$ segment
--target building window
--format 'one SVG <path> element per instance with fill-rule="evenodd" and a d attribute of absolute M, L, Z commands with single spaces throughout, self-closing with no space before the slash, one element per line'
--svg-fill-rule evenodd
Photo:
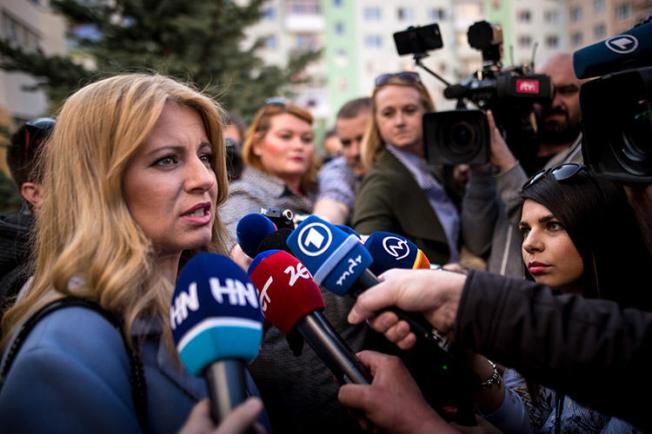
<path fill-rule="evenodd" d="M 582 44 L 583 42 L 583 34 L 580 32 L 576 32 L 571 35 L 571 42 L 573 45 L 574 46 L 578 46 Z"/>
<path fill-rule="evenodd" d="M 595 14 L 599 14 L 605 11 L 605 0 L 593 0 L 593 11 Z"/>
<path fill-rule="evenodd" d="M 441 21 L 446 20 L 446 13 L 445 9 L 441 8 L 434 8 L 430 9 L 429 14 L 430 20 Z"/>
<path fill-rule="evenodd" d="M 518 38 L 518 46 L 521 48 L 529 48 L 532 44 L 532 40 L 531 36 L 527 35 L 520 35 Z"/>
<path fill-rule="evenodd" d="M 0 35 L 9 42 L 9 44 L 15 47 L 20 47 L 28 51 L 38 49 L 40 38 L 38 34 L 6 12 L 3 12 L 0 23 Z"/>
<path fill-rule="evenodd" d="M 521 22 L 527 23 L 531 22 L 532 17 L 531 16 L 531 12 L 528 10 L 522 10 L 518 12 L 517 17 L 518 21 Z"/>
<path fill-rule="evenodd" d="M 336 34 L 341 35 L 343 34 L 345 30 L 344 23 L 341 21 L 336 21 L 334 25 L 334 29 Z"/>
<path fill-rule="evenodd" d="M 632 14 L 632 7 L 631 3 L 623 3 L 625 4 L 621 4 L 616 7 L 616 18 L 619 20 L 624 20 L 629 18 Z"/>
<path fill-rule="evenodd" d="M 365 7 L 363 13 L 364 19 L 370 21 L 377 21 L 381 20 L 382 16 L 381 12 L 381 8 L 377 6 L 372 6 L 370 7 Z"/>
<path fill-rule="evenodd" d="M 333 0 L 333 6 L 336 8 L 340 8 L 343 4 L 343 0 Z"/>
<path fill-rule="evenodd" d="M 263 44 L 266 49 L 276 49 L 278 44 L 276 35 L 270 35 L 264 38 L 264 42 Z"/>
<path fill-rule="evenodd" d="M 383 44 L 382 45 L 383 40 L 382 35 L 376 34 L 365 35 L 365 46 L 368 48 L 381 48 Z"/>
<path fill-rule="evenodd" d="M 606 37 L 606 28 L 605 24 L 601 23 L 602 24 L 595 25 L 593 28 L 593 35 L 595 39 L 602 39 Z"/>
<path fill-rule="evenodd" d="M 415 17 L 414 10 L 410 8 L 404 7 L 399 7 L 397 10 L 397 17 L 399 21 L 410 21 L 408 22 L 414 21 Z"/>
<path fill-rule="evenodd" d="M 559 47 L 559 37 L 556 35 L 547 35 L 545 39 L 545 43 L 547 48 L 554 49 Z"/>
<path fill-rule="evenodd" d="M 268 6 L 270 7 L 265 7 L 262 12 L 263 16 L 263 19 L 267 20 L 271 20 L 275 19 L 276 15 L 276 11 L 274 7 Z"/>
<path fill-rule="evenodd" d="M 555 10 L 548 10 L 544 12 L 544 18 L 545 22 L 551 24 L 555 24 L 559 23 L 560 19 L 560 16 L 559 11 Z"/>
<path fill-rule="evenodd" d="M 570 17 L 573 22 L 579 21 L 582 17 L 582 11 L 581 7 L 577 6 L 570 9 Z"/>
<path fill-rule="evenodd" d="M 348 65 L 348 56 L 349 58 L 347 51 L 341 48 L 336 50 L 336 52 L 334 60 L 335 64 L 339 67 L 344 67 Z"/>
<path fill-rule="evenodd" d="M 316 34 L 300 33 L 295 34 L 295 39 L 294 48 L 301 50 L 311 50 L 316 49 L 318 43 Z"/>
<path fill-rule="evenodd" d="M 319 2 L 315 1 L 305 0 L 295 0 L 288 2 L 288 11 L 293 14 L 304 15 L 312 15 L 320 13 L 320 9 Z"/>

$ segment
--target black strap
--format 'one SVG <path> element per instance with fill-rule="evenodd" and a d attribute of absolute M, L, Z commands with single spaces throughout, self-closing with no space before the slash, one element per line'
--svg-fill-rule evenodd
<path fill-rule="evenodd" d="M 75 297 L 66 297 L 54 301 L 45 305 L 30 317 L 22 326 L 7 352 L 0 374 L 0 390 L 4 384 L 10 369 L 19 351 L 29 334 L 39 321 L 49 314 L 57 310 L 68 307 L 81 307 L 89 309 L 101 315 L 116 328 L 122 339 L 130 362 L 130 382 L 132 386 L 132 393 L 139 423 L 143 432 L 147 432 L 147 395 L 143 364 L 136 352 L 129 346 L 126 338 L 122 332 L 122 324 L 118 317 L 102 308 L 98 303 Z"/>

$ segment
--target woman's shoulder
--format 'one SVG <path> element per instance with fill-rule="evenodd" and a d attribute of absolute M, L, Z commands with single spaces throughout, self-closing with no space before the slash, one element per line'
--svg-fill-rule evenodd
<path fill-rule="evenodd" d="M 32 366 L 28 362 L 35 359 L 42 360 L 51 360 L 52 368 L 63 367 L 58 361 L 65 359 L 80 368 L 84 366 L 92 366 L 95 372 L 107 371 L 109 375 L 114 374 L 115 365 L 129 364 L 128 357 L 121 333 L 115 326 L 99 313 L 84 307 L 72 306 L 59 309 L 40 319 L 22 343 L 11 370 Z M 123 370 L 123 366 L 117 366 L 119 372 Z"/>

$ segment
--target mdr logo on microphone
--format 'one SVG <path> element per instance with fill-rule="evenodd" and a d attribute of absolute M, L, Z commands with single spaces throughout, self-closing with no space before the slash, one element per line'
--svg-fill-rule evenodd
<path fill-rule="evenodd" d="M 382 244 L 384 249 L 390 256 L 394 257 L 397 261 L 407 257 L 410 253 L 410 249 L 407 241 L 403 239 L 393 236 L 389 236 L 384 238 Z"/>
<path fill-rule="evenodd" d="M 312 257 L 321 255 L 326 252 L 331 245 L 333 240 L 333 234 L 326 224 L 318 222 L 307 224 L 307 225 L 300 230 L 298 237 L 298 246 L 302 253 Z"/>

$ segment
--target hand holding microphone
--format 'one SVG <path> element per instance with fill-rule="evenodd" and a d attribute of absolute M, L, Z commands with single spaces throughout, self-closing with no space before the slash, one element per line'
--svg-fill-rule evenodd
<path fill-rule="evenodd" d="M 246 364 L 256 357 L 262 338 L 262 314 L 259 307 L 258 295 L 255 288 L 244 272 L 228 258 L 217 254 L 201 253 L 190 259 L 181 272 L 176 285 L 170 309 L 170 321 L 173 337 L 183 365 L 192 375 L 203 375 L 206 379 L 209 392 L 211 414 L 215 423 L 220 423 L 233 409 L 247 398 L 246 379 Z"/>

